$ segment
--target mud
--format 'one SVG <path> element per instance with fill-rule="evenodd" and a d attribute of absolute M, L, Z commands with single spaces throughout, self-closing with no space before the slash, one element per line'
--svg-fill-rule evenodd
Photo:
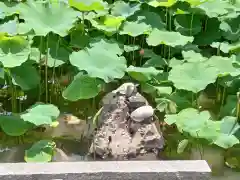
<path fill-rule="evenodd" d="M 104 97 L 102 101 L 103 109 L 98 119 L 98 123 L 99 127 L 96 133 L 90 148 L 89 152 L 89 156 L 104 160 L 135 160 L 153 160 L 158 159 L 159 152 L 163 149 L 164 144 L 164 140 L 162 134 L 156 125 L 158 121 L 155 116 L 141 122 L 134 122 L 130 117 L 131 112 L 140 107 L 148 104 L 147 100 L 143 96 L 137 92 L 133 94 L 128 98 L 123 94 L 119 94 L 115 92 L 116 93 L 111 92 Z"/>

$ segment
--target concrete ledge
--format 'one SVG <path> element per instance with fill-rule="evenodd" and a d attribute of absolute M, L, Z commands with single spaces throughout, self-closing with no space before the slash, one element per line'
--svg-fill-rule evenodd
<path fill-rule="evenodd" d="M 41 163 L 0 163 L 0 179 L 3 180 L 209 180 L 211 171 L 207 163 L 204 161 L 198 160 L 200 161 L 111 161 L 103 162 L 105 161 L 87 162 L 63 162 Z"/>

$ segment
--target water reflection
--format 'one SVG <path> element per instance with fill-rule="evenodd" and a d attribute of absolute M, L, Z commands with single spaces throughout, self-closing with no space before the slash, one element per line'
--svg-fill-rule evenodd
<path fill-rule="evenodd" d="M 240 178 L 240 172 L 235 171 L 229 168 L 225 167 L 224 170 L 224 175 L 222 176 L 216 176 L 211 178 L 211 180 L 239 180 Z"/>

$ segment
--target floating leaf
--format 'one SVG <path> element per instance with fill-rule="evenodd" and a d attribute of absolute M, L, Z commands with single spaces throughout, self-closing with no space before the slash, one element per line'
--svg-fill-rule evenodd
<path fill-rule="evenodd" d="M 38 103 L 34 105 L 31 108 L 27 109 L 27 111 L 21 115 L 21 117 L 25 122 L 29 122 L 37 126 L 44 125 L 51 125 L 54 120 L 59 116 L 60 112 L 57 107 L 51 104 L 38 104 Z"/>
<path fill-rule="evenodd" d="M 152 79 L 152 77 L 153 77 L 160 73 L 162 71 L 157 70 L 153 67 L 139 67 L 129 66 L 127 69 L 128 74 L 135 79 L 142 82 L 148 81 Z"/>
<path fill-rule="evenodd" d="M 88 75 L 95 78 L 95 77 L 103 79 L 106 83 L 110 82 L 116 78 L 121 78 L 124 76 L 126 68 L 126 59 L 122 56 L 118 57 L 115 53 L 117 52 L 110 52 L 100 48 L 94 47 L 86 50 L 82 50 L 78 52 L 73 52 L 70 56 L 70 61 L 72 65 L 77 67 L 80 69 L 78 70 L 83 70 L 87 71 Z"/>
<path fill-rule="evenodd" d="M 68 7 L 67 6 L 66 4 L 62 3 L 57 3 L 52 6 L 39 2 L 29 1 L 26 3 L 22 3 L 18 6 L 20 14 L 20 16 L 24 19 L 26 24 L 33 29 L 36 34 L 36 35 L 45 36 L 50 32 L 53 32 L 60 35 L 61 36 L 65 36 L 67 35 L 67 31 L 71 29 L 73 25 L 73 24 L 77 19 L 79 15 L 79 13 Z"/>
<path fill-rule="evenodd" d="M 163 44 L 174 47 L 179 46 L 183 46 L 187 44 L 188 42 L 192 42 L 193 41 L 193 37 L 184 36 L 179 33 L 180 32 L 175 32 L 161 31 L 157 29 L 155 29 L 149 34 L 149 38 L 148 36 L 147 41 L 148 45 L 153 46 L 157 46 L 161 44 Z"/>
<path fill-rule="evenodd" d="M 25 151 L 24 161 L 25 160 L 27 162 L 48 162 L 52 160 L 53 152 L 54 154 L 54 149 L 56 145 L 55 142 L 54 142 L 50 140 L 41 140 L 33 144 L 31 148 Z"/>
<path fill-rule="evenodd" d="M 89 99 L 95 97 L 101 90 L 100 81 L 95 78 L 89 77 L 88 75 L 84 75 L 81 73 L 77 74 L 74 79 L 71 83 L 63 92 L 63 97 L 71 101 L 76 101 L 80 99 Z"/>

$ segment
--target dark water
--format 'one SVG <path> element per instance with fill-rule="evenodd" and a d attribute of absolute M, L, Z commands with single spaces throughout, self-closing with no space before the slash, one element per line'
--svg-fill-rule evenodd
<path fill-rule="evenodd" d="M 240 180 L 240 172 L 237 172 L 231 169 L 226 167 L 225 169 L 224 167 L 224 175 L 222 176 L 216 176 L 211 178 L 211 180 Z"/>

